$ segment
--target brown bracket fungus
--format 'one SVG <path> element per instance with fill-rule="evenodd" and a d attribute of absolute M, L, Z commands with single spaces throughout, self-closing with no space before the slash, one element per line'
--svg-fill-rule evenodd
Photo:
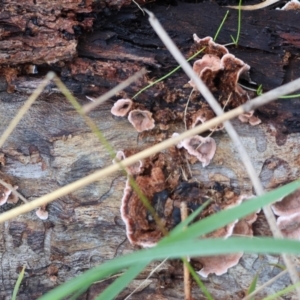
<path fill-rule="evenodd" d="M 128 178 L 124 191 L 124 195 L 122 199 L 121 211 L 121 215 L 126 227 L 127 237 L 132 244 L 144 247 L 151 247 L 156 245 L 156 244 L 162 236 L 161 231 L 156 226 L 155 222 L 153 222 L 139 197 L 131 187 Z M 163 190 L 165 183 L 165 177 L 161 169 L 156 167 L 152 169 L 150 176 L 137 176 L 135 180 L 137 185 L 146 198 L 150 200 L 154 197 L 155 194 Z"/>
<path fill-rule="evenodd" d="M 36 215 L 42 220 L 44 220 L 48 219 L 48 211 L 46 209 L 46 205 L 44 205 L 40 207 L 36 210 Z"/>
<path fill-rule="evenodd" d="M 240 253 L 235 253 L 223 255 L 202 257 L 195 259 L 200 262 L 203 266 L 201 270 L 197 272 L 201 276 L 206 278 L 209 274 L 214 273 L 217 275 L 222 275 L 226 273 L 228 269 L 238 264 L 239 260 L 243 256 L 243 252 L 238 252 Z M 207 236 L 208 237 L 222 237 L 227 238 L 234 235 L 241 236 L 253 236 L 252 225 L 257 219 L 257 215 L 258 214 L 254 213 L 240 220 L 230 224 L 225 227 L 218 230 Z M 240 204 L 242 200 L 249 198 L 245 195 L 241 195 L 238 197 L 234 197 L 236 200 L 236 202 L 231 204 L 227 208 L 235 206 Z"/>
<path fill-rule="evenodd" d="M 125 171 L 126 170 L 128 174 L 133 175 L 139 175 L 137 174 L 141 173 L 143 165 L 142 161 L 139 161 L 129 166 L 125 167 Z M 112 161 L 114 164 L 119 162 L 123 160 L 127 157 L 125 153 L 122 151 L 118 151 L 114 160 Z"/>
<path fill-rule="evenodd" d="M 181 145 L 186 149 L 188 153 L 194 156 L 201 162 L 202 162 L 203 167 L 206 167 L 210 162 L 214 156 L 214 155 L 216 151 L 216 144 L 214 139 L 210 137 L 193 136 L 182 141 Z"/>
<path fill-rule="evenodd" d="M 279 8 L 276 9 L 288 11 L 289 10 L 300 10 L 300 2 L 297 0 L 292 0 L 288 2 L 287 2 L 281 9 Z"/>
<path fill-rule="evenodd" d="M 198 34 L 193 34 L 193 38 L 195 42 L 197 45 L 197 49 L 201 50 L 199 49 L 206 48 L 202 51 L 204 51 L 204 53 L 208 53 L 218 57 L 220 58 L 226 54 L 229 53 L 226 47 L 222 45 L 215 43 L 211 37 L 206 37 L 201 39 L 196 35 Z"/>
<path fill-rule="evenodd" d="M 119 99 L 118 101 L 114 103 L 113 107 L 111 108 L 111 112 L 114 116 L 123 117 L 127 116 L 127 115 L 131 109 L 133 104 L 133 101 L 130 99 Z"/>
<path fill-rule="evenodd" d="M 146 110 L 142 110 L 136 109 L 129 112 L 128 119 L 129 121 L 134 127 L 138 132 L 141 132 L 153 129 L 155 126 L 155 122 L 153 118 L 152 117 L 152 113 Z"/>
<path fill-rule="evenodd" d="M 193 36 L 198 50 L 204 47 L 206 48 L 202 51 L 206 54 L 202 58 L 194 62 L 193 69 L 213 93 L 216 93 L 216 97 L 223 107 L 234 108 L 244 103 L 250 99 L 248 94 L 238 83 L 238 81 L 242 76 L 250 82 L 249 73 L 250 66 L 228 52 L 227 48 L 214 42 L 211 37 L 207 37 L 200 39 L 195 33 Z M 195 85 L 193 81 L 189 81 L 190 85 L 195 89 Z"/>
<path fill-rule="evenodd" d="M 201 123 L 202 124 L 207 121 L 214 118 L 215 116 L 215 114 L 210 107 L 204 107 L 192 114 L 192 122 L 191 127 L 193 128 Z M 210 128 L 210 131 L 218 131 L 224 129 L 224 125 L 222 124 L 220 124 L 212 128 Z"/>
<path fill-rule="evenodd" d="M 300 190 L 297 191 L 287 196 L 281 200 L 272 205 L 273 212 L 278 216 L 279 216 L 277 220 L 277 224 L 282 233 L 284 237 L 300 240 Z"/>
<path fill-rule="evenodd" d="M 205 54 L 202 58 L 194 62 L 193 67 L 194 72 L 203 80 L 209 89 L 213 89 L 214 85 L 214 80 L 218 72 L 222 69 L 221 62 L 220 58 L 217 56 L 209 54 Z M 195 84 L 193 80 L 190 80 L 188 83 L 195 89 L 197 89 Z"/>
<path fill-rule="evenodd" d="M 1 184 L 0 185 L 0 206 L 6 204 L 4 203 L 9 203 L 14 204 L 18 202 L 19 198 L 7 187 Z M 19 187 L 14 185 L 13 186 L 11 178 L 1 172 L 0 175 L 0 179 L 13 189 L 17 189 Z"/>
<path fill-rule="evenodd" d="M 252 111 L 244 113 L 238 116 L 239 120 L 243 123 L 248 123 L 253 126 L 255 126 L 261 123 L 261 120 L 257 117 L 253 115 L 254 113 L 253 109 Z"/>

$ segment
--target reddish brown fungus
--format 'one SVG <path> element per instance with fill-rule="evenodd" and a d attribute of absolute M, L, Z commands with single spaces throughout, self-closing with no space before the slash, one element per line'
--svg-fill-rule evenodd
<path fill-rule="evenodd" d="M 201 123 L 203 124 L 205 122 L 215 117 L 215 114 L 210 107 L 202 107 L 201 109 L 195 112 L 192 116 L 192 123 L 191 127 L 193 128 Z M 224 125 L 222 124 L 220 124 L 212 128 L 209 129 L 212 131 L 218 131 L 224 129 Z"/>
<path fill-rule="evenodd" d="M 243 251 L 238 253 L 228 254 L 224 255 L 212 256 L 197 258 L 197 261 L 200 261 L 203 266 L 201 270 L 197 272 L 200 276 L 206 277 L 213 272 L 217 275 L 222 275 L 226 273 L 228 269 L 238 264 L 239 260 L 243 255 Z M 208 237 L 222 237 L 227 238 L 232 235 L 243 236 L 253 236 L 252 225 L 257 218 L 257 214 L 253 213 L 243 219 L 219 229 Z M 243 199 L 247 199 L 249 197 L 245 195 L 237 196 L 233 197 L 235 204 L 231 203 L 233 204 L 229 207 L 235 206 L 240 204 Z"/>
<path fill-rule="evenodd" d="M 36 215 L 42 220 L 44 220 L 48 219 L 48 211 L 46 209 L 46 205 L 44 205 L 40 207 L 36 210 Z"/>
<path fill-rule="evenodd" d="M 193 67 L 194 72 L 198 75 L 198 77 L 202 79 L 209 89 L 213 89 L 215 87 L 214 80 L 218 72 L 222 69 L 220 57 L 210 54 L 205 54 L 202 58 L 194 62 Z M 194 89 L 197 89 L 195 84 L 193 80 L 190 80 L 189 83 Z"/>
<path fill-rule="evenodd" d="M 214 156 L 216 149 L 216 144 L 214 139 L 210 137 L 193 136 L 182 141 L 182 145 L 188 152 L 190 154 L 196 157 L 197 157 L 198 160 L 202 162 L 203 167 L 207 166 L 210 162 Z"/>
<path fill-rule="evenodd" d="M 300 10 L 300 2 L 297 0 L 292 0 L 288 2 L 280 9 L 283 10 Z"/>
<path fill-rule="evenodd" d="M 292 215 L 286 216 L 281 216 L 277 219 L 277 223 L 278 227 L 281 231 L 284 237 L 293 239 L 300 240 L 300 212 L 299 212 Z"/>
<path fill-rule="evenodd" d="M 17 203 L 19 198 L 13 193 L 12 193 L 11 189 L 16 189 L 19 187 L 17 186 L 12 184 L 12 179 L 4 173 L 0 172 L 0 178 L 9 186 L 7 187 L 0 184 L 0 206 L 3 205 L 8 202 L 13 204 Z"/>
<path fill-rule="evenodd" d="M 130 99 L 119 99 L 118 101 L 114 103 L 114 105 L 111 109 L 111 113 L 116 116 L 121 117 L 125 117 L 129 112 L 132 107 L 133 103 L 134 102 Z"/>
<path fill-rule="evenodd" d="M 141 160 L 129 166 L 125 167 L 126 170 L 128 174 L 133 175 L 137 175 L 141 172 L 143 165 L 142 161 Z M 125 153 L 122 151 L 118 151 L 114 160 L 112 161 L 114 164 L 119 162 L 125 159 L 126 157 Z"/>
<path fill-rule="evenodd" d="M 300 213 L 300 190 L 297 190 L 297 191 L 287 196 L 280 201 L 277 202 L 272 205 L 272 208 L 275 214 L 279 216 L 290 216 L 294 214 Z"/>
<path fill-rule="evenodd" d="M 136 109 L 137 110 L 132 110 L 129 114 L 128 118 L 129 122 L 133 125 L 138 132 L 141 132 L 153 129 L 155 126 L 155 122 L 153 118 L 152 117 L 152 113 L 146 110 L 142 110 Z"/>
<path fill-rule="evenodd" d="M 199 47 L 200 48 L 206 48 L 202 51 L 205 53 L 208 53 L 216 56 L 220 58 L 224 55 L 228 53 L 228 51 L 226 47 L 222 45 L 215 43 L 211 37 L 206 37 L 201 39 L 196 35 L 198 34 L 193 34 L 193 38 Z"/>
<path fill-rule="evenodd" d="M 261 123 L 261 120 L 257 117 L 253 115 L 254 113 L 254 111 L 249 111 L 251 112 L 247 112 L 242 114 L 238 116 L 239 120 L 243 123 L 248 123 L 253 126 L 255 126 Z"/>

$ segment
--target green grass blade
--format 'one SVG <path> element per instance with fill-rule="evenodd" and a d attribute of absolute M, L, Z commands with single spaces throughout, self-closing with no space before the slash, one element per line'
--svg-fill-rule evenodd
<path fill-rule="evenodd" d="M 178 241 L 170 243 L 165 243 L 150 249 L 141 250 L 128 255 L 116 258 L 101 265 L 69 281 L 46 294 L 38 299 L 45 300 L 62 299 L 81 288 L 90 284 L 120 270 L 136 264 L 150 262 L 150 261 L 164 259 L 165 257 L 178 258 L 185 256 L 195 257 L 200 256 L 207 256 L 240 252 L 278 254 L 282 253 L 293 254 L 300 254 L 300 242 L 298 241 L 283 239 L 261 238 L 230 238 L 226 240 L 222 239 L 185 240 L 184 247 L 182 241 Z"/>
<path fill-rule="evenodd" d="M 247 291 L 247 294 L 245 295 L 248 295 L 255 291 L 257 283 L 258 278 L 258 274 L 256 274 L 251 283 Z M 251 297 L 251 300 L 253 300 L 255 299 Z"/>
<path fill-rule="evenodd" d="M 190 273 L 195 281 L 198 285 L 201 290 L 202 290 L 204 295 L 205 295 L 208 300 L 214 300 L 214 299 L 209 292 L 206 287 L 201 280 L 199 276 L 195 271 L 189 262 L 184 257 L 183 261 L 186 265 Z"/>
<path fill-rule="evenodd" d="M 17 295 L 22 281 L 23 280 L 25 271 L 26 265 L 24 265 L 19 275 L 15 285 L 14 288 L 12 298 L 12 300 L 16 300 Z"/>
<path fill-rule="evenodd" d="M 229 11 L 228 9 L 217 31 L 213 39 L 215 42 L 217 38 L 226 20 L 229 13 Z"/>
<path fill-rule="evenodd" d="M 204 209 L 210 204 L 210 201 L 207 201 L 186 218 L 185 220 L 181 222 L 170 232 L 169 236 L 177 235 L 178 233 L 182 233 L 183 229 L 191 223 L 201 212 Z"/>
<path fill-rule="evenodd" d="M 78 290 L 69 298 L 67 299 L 70 300 L 77 300 L 80 296 L 86 292 L 89 287 L 88 286 L 83 288 L 82 288 Z"/>
<path fill-rule="evenodd" d="M 137 264 L 133 264 L 122 276 L 118 278 L 103 291 L 96 299 L 97 300 L 110 300 L 115 298 L 122 290 L 126 288 L 131 281 L 146 267 L 148 263 L 142 263 L 144 262 Z"/>
<path fill-rule="evenodd" d="M 246 216 L 256 211 L 260 208 L 286 196 L 291 193 L 300 188 L 300 181 L 298 180 L 263 195 L 244 202 L 240 205 L 230 209 L 222 211 L 218 213 L 208 217 L 188 227 L 188 229 L 183 232 L 179 232 L 170 236 L 166 237 L 167 240 L 171 241 L 179 240 L 183 241 L 187 239 L 194 238 L 198 237 L 211 232 L 228 224 L 238 219 Z"/>
<path fill-rule="evenodd" d="M 292 285 L 291 285 L 284 289 L 274 294 L 264 298 L 263 300 L 268 300 L 279 299 L 277 298 L 288 293 L 292 291 L 298 287 L 300 286 L 300 282 L 297 283 Z"/>

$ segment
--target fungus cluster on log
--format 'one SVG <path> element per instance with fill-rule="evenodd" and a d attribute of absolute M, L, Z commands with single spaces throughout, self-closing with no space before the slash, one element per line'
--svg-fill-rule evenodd
<path fill-rule="evenodd" d="M 212 201 L 195 220 L 199 220 L 219 211 L 233 207 L 239 204 L 249 197 L 245 195 L 237 195 L 232 189 L 220 185 L 218 188 L 207 188 L 196 182 L 184 179 L 182 173 L 185 166 L 185 154 L 177 147 L 171 147 L 166 151 L 153 155 L 139 163 L 136 167 L 132 166 L 128 167 L 128 173 L 135 181 L 137 186 L 151 204 L 160 220 L 162 225 L 169 231 L 181 222 L 181 218 L 180 207 L 182 202 L 186 203 L 189 212 L 192 212 L 209 200 Z M 140 199 L 138 194 L 133 188 L 130 183 L 130 179 L 128 176 L 122 200 L 121 209 L 121 215 L 123 220 L 126 225 L 126 233 L 129 240 L 133 245 L 144 247 L 153 247 L 164 236 L 150 212 L 146 208 Z M 237 264 L 243 253 L 237 253 L 228 255 L 193 259 L 201 263 L 202 267 L 198 274 L 206 277 L 210 273 L 223 274 L 231 267 Z M 207 235 L 206 237 L 220 237 L 227 238 L 233 235 L 252 235 L 252 224 L 256 219 L 256 214 L 253 214 L 243 219 L 236 221 Z M 123 151 L 119 151 L 114 163 L 134 154 L 135 150 L 127 150 Z"/>
<path fill-rule="evenodd" d="M 111 110 L 111 112 L 114 116 L 121 117 L 126 117 L 128 114 L 128 119 L 129 121 L 134 127 L 137 131 L 137 132 L 141 132 L 153 129 L 155 126 L 155 122 L 150 111 L 143 109 L 132 109 L 134 108 L 134 104 L 132 100 L 130 99 L 119 99 L 114 105 Z"/>
<path fill-rule="evenodd" d="M 219 185 L 218 189 L 204 186 L 187 178 L 185 171 L 187 158 L 190 163 L 201 162 L 203 167 L 207 166 L 214 157 L 217 147 L 215 140 L 209 136 L 204 137 L 197 135 L 185 139 L 176 145 L 163 152 L 153 155 L 146 159 L 125 168 L 128 175 L 121 204 L 121 215 L 126 227 L 126 233 L 129 240 L 133 245 L 148 247 L 155 246 L 163 236 L 161 229 L 156 223 L 154 218 L 141 201 L 139 194 L 130 184 L 130 180 L 134 179 L 137 187 L 148 200 L 167 231 L 171 230 L 182 221 L 180 209 L 182 202 L 187 205 L 189 212 L 193 211 L 209 200 L 211 201 L 196 219 L 196 221 L 222 210 L 239 205 L 251 197 L 246 195 L 238 195 L 229 187 Z M 215 43 L 211 37 L 199 38 L 195 33 L 193 36 L 195 43 L 191 49 L 192 53 L 201 50 L 205 54 L 193 63 L 193 70 L 204 82 L 218 100 L 225 111 L 238 107 L 251 99 L 250 94 L 237 83 L 242 78 L 252 83 L 249 76 L 250 66 L 230 53 L 226 47 Z M 155 104 L 149 111 L 143 103 L 135 102 L 127 98 L 118 100 L 111 109 L 111 113 L 117 117 L 127 117 L 129 121 L 138 132 L 149 131 L 155 127 L 155 123 L 159 123 L 159 129 L 164 131 L 169 129 L 169 123 L 184 122 L 187 128 L 192 128 L 215 117 L 215 113 L 206 103 L 200 102 L 188 110 L 186 105 L 184 111 L 178 106 L 171 109 L 165 105 Z M 211 272 L 220 275 L 226 273 L 229 268 L 237 264 L 243 253 L 233 254 L 192 259 L 201 263 L 202 268 L 198 273 L 206 278 Z M 235 235 L 253 236 L 252 225 L 257 219 L 258 214 L 254 213 L 213 232 L 202 238 L 214 237 L 225 238 Z M 294 206 L 299 204 L 296 199 L 291 202 L 288 197 L 272 207 L 274 211 L 279 216 L 277 223 L 287 236 L 299 238 L 300 233 L 294 230 L 291 234 L 291 222 L 300 223 L 300 213 L 289 213 L 287 217 L 279 208 L 282 202 L 286 208 L 287 202 Z M 254 126 L 260 124 L 261 120 L 252 111 L 239 116 L 240 121 Z M 117 153 L 114 163 L 120 162 L 137 151 L 126 149 Z M 223 123 L 209 130 L 213 132 L 224 129 Z M 199 93 L 194 82 L 190 79 L 189 84 L 196 92 L 196 98 Z M 167 104 L 174 103 L 175 99 L 171 97 L 164 100 Z M 173 137 L 179 134 L 174 132 Z"/>
<path fill-rule="evenodd" d="M 230 53 L 227 48 L 214 42 L 211 37 L 207 37 L 200 39 L 195 33 L 193 36 L 196 46 L 194 46 L 195 50 L 201 50 L 205 53 L 203 57 L 195 61 L 193 65 L 193 70 L 203 81 L 212 92 L 217 94 L 217 99 L 224 108 L 229 109 L 235 108 L 251 99 L 247 92 L 237 82 L 242 78 L 250 82 L 251 82 L 249 74 L 250 66 Z M 249 122 L 250 125 L 257 125 L 262 121 L 253 115 L 254 112 L 251 112 L 248 117 L 248 114 L 242 115 L 239 119 L 243 122 Z M 214 113 L 205 112 L 209 117 L 204 120 L 201 117 L 202 112 L 197 111 L 192 117 L 192 126 L 193 128 L 198 121 L 204 122 L 213 117 Z M 189 83 L 195 90 L 196 88 L 195 83 L 190 79 Z"/>

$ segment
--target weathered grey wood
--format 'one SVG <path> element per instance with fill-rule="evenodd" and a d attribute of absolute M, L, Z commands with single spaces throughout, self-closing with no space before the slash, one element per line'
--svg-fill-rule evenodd
<path fill-rule="evenodd" d="M 35 299 L 47 291 L 86 270 L 118 255 L 132 252 L 135 248 L 126 241 L 125 228 L 120 216 L 120 202 L 126 178 L 119 172 L 49 204 L 49 220 L 42 221 L 32 212 L 0 225 L 0 299 L 9 299 L 22 264 L 27 264 L 24 282 L 21 287 L 19 299 Z M 82 35 L 78 43 L 78 58 L 51 66 L 38 65 L 39 75 L 31 75 L 17 72 L 10 83 L 14 89 L 9 89 L 4 77 L 0 77 L 0 134 L 4 130 L 32 91 L 37 87 L 46 71 L 53 69 L 60 72 L 61 77 L 82 104 L 87 103 L 86 94 L 95 96 L 103 93 L 146 65 L 151 72 L 119 95 L 130 97 L 150 81 L 159 77 L 177 65 L 147 24 L 147 20 L 135 6 L 100 15 L 92 33 Z M 0 170 L 12 176 L 21 193 L 30 200 L 52 191 L 111 163 L 111 159 L 104 148 L 67 101 L 57 90 L 54 84 L 50 84 L 20 123 L 0 151 L 5 154 L 6 164 Z M 269 190 L 299 177 L 299 99 L 279 101 L 257 111 L 264 123 L 255 127 L 233 121 L 250 156 L 265 188 Z M 299 22 L 295 22 L 297 15 L 290 12 L 288 18 L 282 16 L 283 12 L 263 11 L 256 13 L 255 22 L 250 12 L 243 12 L 249 28 L 241 33 L 240 47 L 229 50 L 252 66 L 251 74 L 254 80 L 269 89 L 299 77 L 298 45 L 287 44 L 285 49 L 292 54 L 286 62 L 275 17 L 286 23 L 281 27 L 280 32 L 299 26 Z M 179 6 L 166 7 L 153 5 L 151 9 L 155 12 L 185 54 L 189 53 L 192 42 L 191 35 L 195 32 L 200 36 L 213 35 L 226 10 L 210 3 L 196 5 L 179 3 Z M 280 272 L 270 263 L 283 263 L 275 256 L 245 255 L 237 266 L 221 277 L 211 276 L 203 281 L 216 299 L 241 299 L 258 271 L 260 285 Z M 216 156 L 210 165 L 204 169 L 199 163 L 192 166 L 193 176 L 207 185 L 217 181 L 233 187 L 240 192 L 251 192 L 252 187 L 237 153 L 226 133 L 215 133 L 214 137 L 218 145 Z M 110 100 L 90 114 L 116 151 L 131 147 L 139 147 L 151 140 L 151 134 L 142 140 L 127 121 L 113 119 L 109 111 L 114 101 Z M 183 299 L 182 273 L 178 262 L 168 262 L 164 271 L 157 272 L 143 291 L 133 296 L 132 299 Z M 171 110 L 182 109 L 191 90 L 183 86 L 188 80 L 181 71 L 177 74 L 138 97 L 137 101 L 150 108 L 159 109 L 159 105 L 167 105 L 164 100 L 174 98 L 176 104 L 170 104 Z M 229 42 L 228 37 L 236 31 L 236 11 L 232 13 L 220 35 L 219 42 Z M 94 299 L 112 280 L 94 284 L 80 299 Z M 134 281 L 117 299 L 124 299 L 149 273 L 154 263 Z M 256 235 L 270 235 L 264 218 L 261 213 L 253 229 Z M 288 285 L 290 280 L 286 277 L 272 285 L 258 297 L 272 293 Z M 41 157 L 38 162 L 31 161 L 29 149 L 32 145 L 37 148 Z M 258 27 L 262 29 L 258 40 L 253 40 L 249 37 Z M 194 284 L 193 293 L 194 299 L 205 299 Z M 175 122 L 170 128 L 183 131 L 183 122 Z M 16 205 L 6 204 L 0 207 L 0 213 L 8 210 Z M 265 22 L 270 15 L 269 30 L 264 30 Z M 275 33 L 274 44 L 267 44 Z M 191 109 L 198 105 L 192 100 Z M 212 23 L 212 16 L 219 22 Z M 32 58 L 31 63 L 40 63 Z"/>

